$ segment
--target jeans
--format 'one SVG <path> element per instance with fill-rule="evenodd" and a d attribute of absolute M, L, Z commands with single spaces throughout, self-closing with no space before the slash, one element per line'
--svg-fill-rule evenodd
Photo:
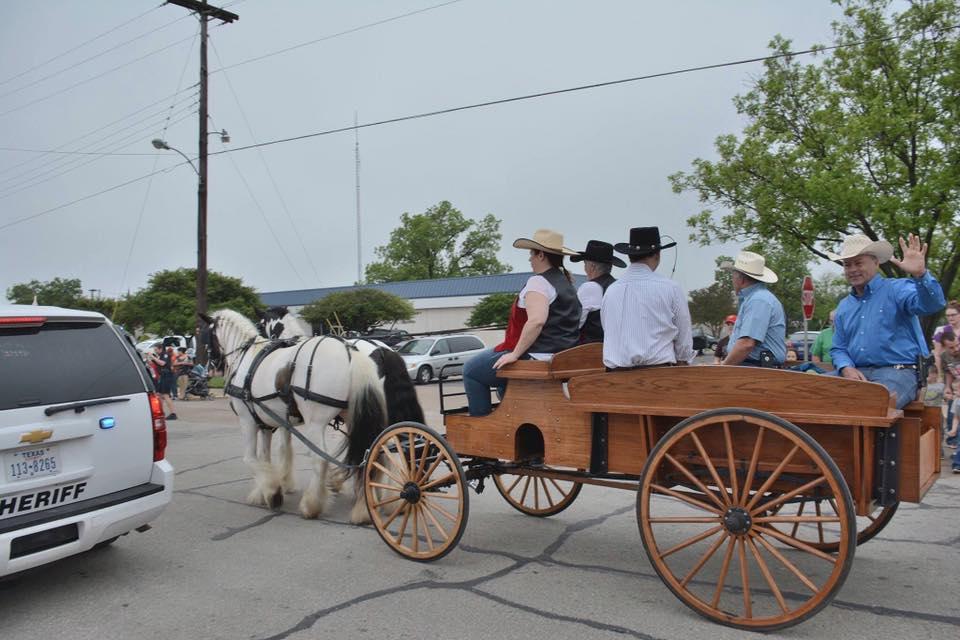
<path fill-rule="evenodd" d="M 496 352 L 490 347 L 477 354 L 467 361 L 463 368 L 463 381 L 468 403 L 469 415 L 474 416 L 483 416 L 489 414 L 492 410 L 490 387 L 496 386 L 501 397 L 506 389 L 507 380 L 497 377 L 492 365 L 507 352 Z"/>
<path fill-rule="evenodd" d="M 856 367 L 869 381 L 879 383 L 886 387 L 890 391 L 896 393 L 897 397 L 896 408 L 901 409 L 916 399 L 917 391 L 917 375 L 915 369 L 896 369 L 891 366 L 884 367 Z"/>

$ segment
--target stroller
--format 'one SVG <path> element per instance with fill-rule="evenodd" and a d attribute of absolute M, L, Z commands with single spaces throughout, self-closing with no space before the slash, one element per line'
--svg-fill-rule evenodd
<path fill-rule="evenodd" d="M 208 383 L 209 377 L 204 366 L 197 364 L 187 373 L 188 381 L 185 393 L 187 396 L 191 395 L 199 397 L 203 399 L 211 399 Z"/>

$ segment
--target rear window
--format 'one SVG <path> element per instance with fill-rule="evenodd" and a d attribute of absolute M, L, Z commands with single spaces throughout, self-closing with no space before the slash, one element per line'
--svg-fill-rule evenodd
<path fill-rule="evenodd" d="M 144 383 L 127 349 L 110 326 L 104 323 L 70 322 L 66 323 L 48 322 L 41 327 L 0 329 L 0 404 L 0 410 L 30 406 L 54 404 L 137 393 L 145 390 Z"/>

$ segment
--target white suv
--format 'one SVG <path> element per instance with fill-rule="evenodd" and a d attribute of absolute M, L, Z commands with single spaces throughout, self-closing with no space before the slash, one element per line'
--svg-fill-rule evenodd
<path fill-rule="evenodd" d="M 102 314 L 51 307 L 0 304 L 0 550 L 0 576 L 15 573 L 103 545 L 132 530 L 142 529 L 159 514 L 172 499 L 173 469 L 165 459 L 166 427 L 160 401 L 132 344 Z"/>

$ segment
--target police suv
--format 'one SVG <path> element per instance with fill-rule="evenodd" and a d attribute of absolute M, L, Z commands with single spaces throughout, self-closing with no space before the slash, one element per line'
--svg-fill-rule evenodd
<path fill-rule="evenodd" d="M 134 347 L 102 314 L 40 306 L 0 305 L 0 536 L 0 577 L 104 545 L 133 530 L 145 530 L 172 499 L 173 469 L 165 459 L 166 427 L 161 403 Z"/>

